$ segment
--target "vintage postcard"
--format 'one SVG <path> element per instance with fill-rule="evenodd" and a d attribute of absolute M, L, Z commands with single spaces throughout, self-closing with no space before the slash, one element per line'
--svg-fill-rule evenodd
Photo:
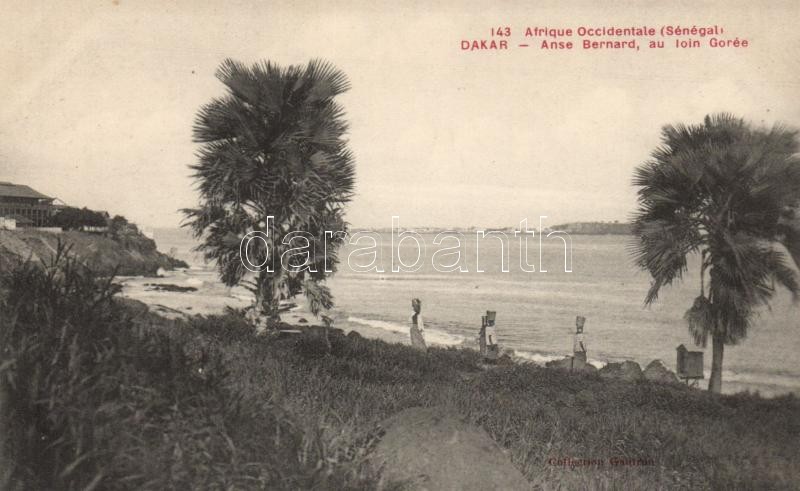
<path fill-rule="evenodd" d="M 238 489 L 797 489 L 800 485 L 800 270 L 800 3 L 793 1 L 398 1 L 174 1 L 4 2 L 0 19 L 0 268 L 0 490 Z"/>

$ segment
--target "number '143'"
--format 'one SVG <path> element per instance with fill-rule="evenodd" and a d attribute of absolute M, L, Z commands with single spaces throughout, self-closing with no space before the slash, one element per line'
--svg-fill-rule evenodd
<path fill-rule="evenodd" d="M 511 31 L 510 27 L 493 27 L 491 30 L 491 35 L 494 36 L 507 37 L 511 36 Z"/>

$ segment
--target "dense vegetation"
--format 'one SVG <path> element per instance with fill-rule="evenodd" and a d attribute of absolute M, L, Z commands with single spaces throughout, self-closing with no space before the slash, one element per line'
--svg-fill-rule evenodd
<path fill-rule="evenodd" d="M 102 228 L 108 226 L 108 218 L 107 214 L 102 212 L 91 210 L 87 208 L 65 207 L 58 211 L 50 220 L 50 226 L 62 228 L 64 230 L 80 230 L 87 227 Z"/>
<path fill-rule="evenodd" d="M 78 254 L 87 262 L 93 265 L 94 270 L 103 274 L 136 275 L 155 275 L 159 268 L 169 269 L 190 267 L 186 262 L 159 252 L 154 240 L 144 235 L 135 224 L 128 221 L 124 216 L 118 215 L 111 217 L 106 213 L 83 208 L 64 207 L 51 218 L 49 225 L 62 228 L 64 234 L 56 236 L 44 231 L 20 229 L 11 235 L 0 236 L 0 270 L 6 267 L 10 257 L 25 259 L 29 257 L 40 258 L 49 257 L 59 242 L 69 243 Z"/>
<path fill-rule="evenodd" d="M 246 380 L 231 376 L 224 353 L 232 353 L 250 330 L 240 318 L 198 319 L 193 327 L 150 315 L 143 305 L 114 299 L 117 288 L 108 280 L 98 279 L 90 270 L 62 251 L 46 268 L 29 262 L 0 278 L 2 301 L 0 308 L 0 404 L 2 408 L 0 489 L 234 489 L 363 488 L 370 476 L 359 474 L 359 460 L 352 456 L 339 462 L 329 460 L 321 428 L 301 424 L 283 404 L 253 387 L 252 382 L 274 374 L 252 372 Z M 204 333 L 213 329 L 228 336 L 226 345 Z"/>
<path fill-rule="evenodd" d="M 330 345 L 311 335 L 285 339 L 256 336 L 238 314 L 170 322 L 148 313 L 143 305 L 114 298 L 115 286 L 62 254 L 46 268 L 27 263 L 1 278 L 0 328 L 3 435 L 0 476 L 10 477 L 3 489 L 370 489 L 377 478 L 364 462 L 380 433 L 378 422 L 407 407 L 441 405 L 483 427 L 498 443 L 510 450 L 511 459 L 536 488 L 590 489 L 603 488 L 793 488 L 799 480 L 800 403 L 793 396 L 767 400 L 754 395 L 716 396 L 679 386 L 605 379 L 524 365 L 502 366 L 482 371 L 475 351 L 432 348 L 427 355 L 406 347 L 353 336 L 333 335 Z M 590 467 L 547 464 L 549 459 L 649 459 L 655 465 Z"/>

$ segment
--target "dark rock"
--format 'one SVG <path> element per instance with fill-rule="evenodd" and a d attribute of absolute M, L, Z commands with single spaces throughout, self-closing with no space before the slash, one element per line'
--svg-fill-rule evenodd
<path fill-rule="evenodd" d="M 302 317 L 297 320 L 298 323 L 302 323 L 303 324 L 308 323 L 308 320 Z"/>
<path fill-rule="evenodd" d="M 545 367 L 548 368 L 566 369 L 569 370 L 572 368 L 572 357 L 566 357 L 558 360 L 554 360 L 546 362 Z"/>
<path fill-rule="evenodd" d="M 197 288 L 189 286 L 182 286 L 166 283 L 145 283 L 145 290 L 150 291 L 154 291 L 175 292 L 182 293 L 193 292 L 197 291 Z"/>
<path fill-rule="evenodd" d="M 654 360 L 649 364 L 648 364 L 643 373 L 644 378 L 648 380 L 669 383 L 679 383 L 679 380 L 675 373 L 665 366 L 665 364 L 660 360 Z"/>
<path fill-rule="evenodd" d="M 297 307 L 297 303 L 291 302 L 284 300 L 279 303 L 278 312 L 278 313 L 282 313 L 290 311 L 292 309 Z"/>
<path fill-rule="evenodd" d="M 404 485 L 403 489 L 448 490 L 484 490 L 488 489 L 521 490 L 532 488 L 517 468 L 513 466 L 507 453 L 491 439 L 484 430 L 465 421 L 451 410 L 440 407 L 427 408 L 410 408 L 394 415 L 380 424 L 385 431 L 372 456 L 372 464 L 383 469 L 380 486 L 384 489 L 390 482 Z"/>
<path fill-rule="evenodd" d="M 587 363 L 580 370 L 586 373 L 594 373 L 598 372 L 598 370 L 594 365 Z"/>
<path fill-rule="evenodd" d="M 572 361 L 572 370 L 575 371 L 579 371 L 583 369 L 587 364 L 585 355 L 583 356 L 575 356 L 571 357 Z"/>
<path fill-rule="evenodd" d="M 295 330 L 297 326 L 294 326 L 285 322 L 281 321 L 277 321 L 277 322 L 270 321 L 270 327 L 273 329 L 284 331 L 285 330 Z"/>
<path fill-rule="evenodd" d="M 358 332 L 354 331 L 349 331 L 351 332 L 347 333 L 347 338 L 352 340 L 363 339 L 363 338 Z"/>
<path fill-rule="evenodd" d="M 638 380 L 643 377 L 641 368 L 636 362 L 630 361 L 625 361 L 621 363 L 609 363 L 599 370 L 599 374 L 604 377 L 621 379 L 626 380 Z"/>

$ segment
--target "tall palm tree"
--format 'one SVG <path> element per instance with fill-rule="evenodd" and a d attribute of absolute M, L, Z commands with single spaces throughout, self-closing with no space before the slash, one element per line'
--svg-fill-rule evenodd
<path fill-rule="evenodd" d="M 346 75 L 328 63 L 315 60 L 303 66 L 280 67 L 268 61 L 248 66 L 228 58 L 221 65 L 215 74 L 227 89 L 225 95 L 214 99 L 199 110 L 193 129 L 194 142 L 201 144 L 197 163 L 192 166 L 200 195 L 199 208 L 183 210 L 195 235 L 203 240 L 200 249 L 208 260 L 216 261 L 222 280 L 229 286 L 245 283 L 255 294 L 255 309 L 272 320 L 277 320 L 279 301 L 304 293 L 315 315 L 332 306 L 332 294 L 324 284 L 327 270 L 335 270 L 337 248 L 344 240 L 342 236 L 325 237 L 325 231 L 345 231 L 347 225 L 343 218 L 344 205 L 351 199 L 354 183 L 354 161 L 344 138 L 347 129 L 344 110 L 333 99 L 350 88 Z M 288 265 L 295 266 L 311 263 L 311 267 L 296 271 L 281 264 L 281 255 L 291 247 L 299 247 L 296 240 L 284 244 L 289 233 L 305 232 L 311 251 L 310 258 L 294 255 L 289 257 Z M 252 279 L 239 254 L 242 238 L 252 231 L 260 231 L 268 236 L 267 240 L 248 241 L 247 254 L 252 264 L 265 264 Z"/>
<path fill-rule="evenodd" d="M 797 266 L 800 262 L 800 238 L 795 215 L 800 197 L 800 164 L 797 132 L 777 125 L 771 129 L 757 128 L 728 114 L 705 116 L 703 124 L 665 126 L 662 130 L 662 144 L 651 153 L 651 159 L 635 169 L 633 184 L 638 187 L 638 209 L 634 218 L 635 241 L 632 248 L 637 264 L 652 275 L 652 283 L 645 299 L 646 306 L 655 301 L 662 287 L 680 279 L 687 268 L 687 255 L 696 254 L 700 257 L 700 293 L 685 316 L 690 333 L 697 345 L 705 347 L 709 336 L 712 341 L 712 369 L 708 389 L 715 393 L 721 392 L 724 346 L 735 344 L 744 339 L 758 310 L 768 305 L 777 285 L 785 287 L 796 301 L 799 293 Z"/>

